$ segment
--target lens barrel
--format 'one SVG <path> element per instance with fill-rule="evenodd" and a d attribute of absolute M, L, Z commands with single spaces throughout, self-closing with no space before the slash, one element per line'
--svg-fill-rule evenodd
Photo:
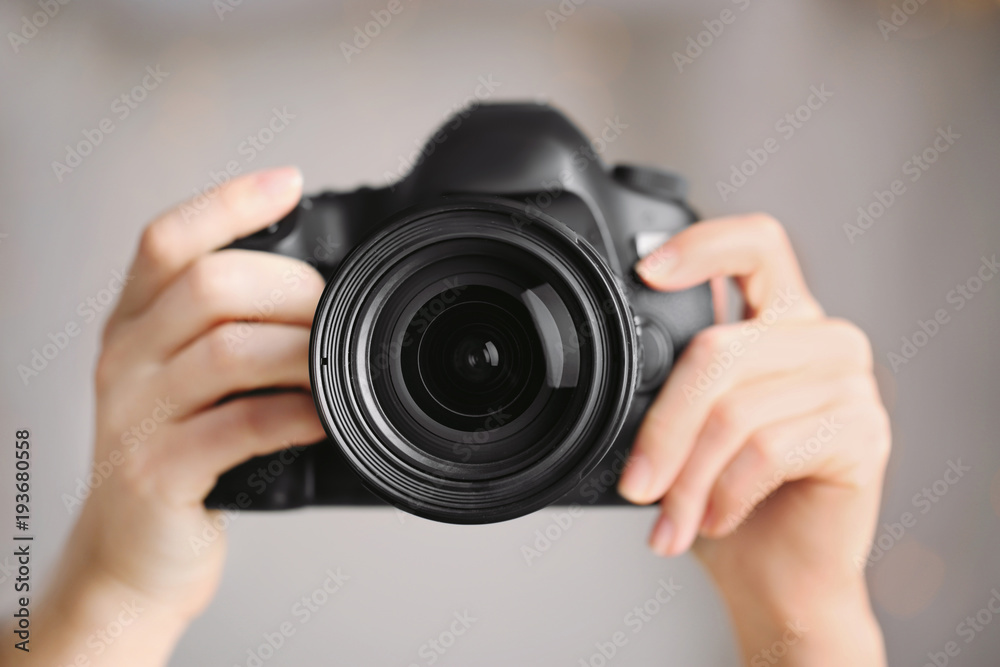
<path fill-rule="evenodd" d="M 324 428 L 368 486 L 382 498 L 406 511 L 435 520 L 456 523 L 487 523 L 514 518 L 547 506 L 574 488 L 606 455 L 625 419 L 638 378 L 637 340 L 630 308 L 615 276 L 597 251 L 560 222 L 515 202 L 489 200 L 452 200 L 406 213 L 355 249 L 326 288 L 313 326 L 310 366 L 314 396 Z"/>

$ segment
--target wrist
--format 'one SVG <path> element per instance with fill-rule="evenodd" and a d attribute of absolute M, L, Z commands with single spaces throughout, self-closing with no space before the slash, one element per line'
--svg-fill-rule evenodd
<path fill-rule="evenodd" d="M 720 591 L 732 617 L 744 662 L 751 667 L 774 664 L 777 659 L 784 665 L 806 665 L 813 666 L 853 664 L 865 667 L 886 665 L 882 633 L 871 607 L 864 579 L 859 573 L 854 579 L 832 586 L 827 582 L 789 582 L 785 585 L 760 586 L 760 581 L 744 580 L 738 585 L 719 585 Z"/>
<path fill-rule="evenodd" d="M 785 665 L 808 665 L 812 667 L 849 664 L 865 667 L 880 667 L 885 665 L 884 647 L 880 628 L 871 610 L 867 594 L 863 591 L 832 591 L 808 601 L 777 604 L 772 601 L 763 601 L 759 608 L 762 613 L 759 621 L 745 626 L 739 630 L 741 649 L 745 664 L 752 666 L 773 664 L 777 658 Z"/>
<path fill-rule="evenodd" d="M 82 566 L 65 568 L 47 596 L 41 602 L 37 618 L 32 664 L 61 667 L 82 664 L 98 667 L 124 666 L 137 667 L 151 667 L 167 664 L 174 647 L 190 622 L 187 618 L 151 599 L 96 568 Z M 136 656 L 142 656 L 141 662 L 136 662 Z"/>

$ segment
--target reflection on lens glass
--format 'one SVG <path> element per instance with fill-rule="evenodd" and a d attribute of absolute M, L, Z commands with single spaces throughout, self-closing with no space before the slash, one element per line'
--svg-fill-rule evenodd
<path fill-rule="evenodd" d="M 462 377 L 475 384 L 483 383 L 500 367 L 499 353 L 494 342 L 474 334 L 465 338 L 459 343 L 453 356 L 453 363 Z"/>
<path fill-rule="evenodd" d="M 513 419 L 522 414 L 538 395 L 545 378 L 545 362 L 541 343 L 529 312 L 515 297 L 499 289 L 486 286 L 467 286 L 457 295 L 445 292 L 436 295 L 420 308 L 407 327 L 401 362 L 406 388 L 419 407 L 431 418 L 459 430 L 475 430 L 489 415 L 502 413 Z"/>

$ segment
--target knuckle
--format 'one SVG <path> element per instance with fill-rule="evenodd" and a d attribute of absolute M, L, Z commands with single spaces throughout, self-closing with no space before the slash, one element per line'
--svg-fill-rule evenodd
<path fill-rule="evenodd" d="M 698 333 L 691 341 L 689 345 L 691 354 L 698 365 L 706 365 L 712 360 L 714 356 L 720 352 L 726 347 L 728 336 L 728 332 L 723 327 L 717 326 L 712 326 Z"/>
<path fill-rule="evenodd" d="M 864 402 L 847 409 L 846 417 L 855 427 L 852 445 L 843 454 L 841 469 L 842 481 L 854 488 L 861 489 L 879 482 L 884 474 L 891 450 L 891 427 L 888 414 L 880 404 L 869 402 Z"/>
<path fill-rule="evenodd" d="M 198 304 L 210 304 L 222 299 L 230 288 L 231 284 L 231 274 L 224 263 L 217 259 L 215 255 L 206 255 L 196 261 L 187 272 L 187 280 L 192 299 Z"/>
<path fill-rule="evenodd" d="M 712 409 L 709 418 L 711 424 L 714 431 L 724 434 L 733 434 L 739 431 L 747 421 L 748 417 L 747 408 L 740 402 L 728 397 L 722 397 Z"/>
<path fill-rule="evenodd" d="M 321 294 L 326 286 L 326 282 L 322 275 L 316 267 L 309 263 L 298 260 L 294 260 L 301 265 L 301 272 L 306 276 L 307 288 Z"/>
<path fill-rule="evenodd" d="M 778 460 L 778 452 L 779 438 L 769 430 L 765 429 L 753 433 L 746 441 L 745 450 L 751 458 L 752 466 L 755 471 L 762 471 L 775 465 Z"/>
<path fill-rule="evenodd" d="M 127 496 L 140 499 L 155 498 L 162 497 L 162 493 L 158 490 L 163 483 L 156 474 L 157 466 L 150 464 L 151 456 L 141 448 L 134 453 L 130 453 L 128 461 L 121 467 L 122 483 Z"/>
<path fill-rule="evenodd" d="M 868 411 L 868 431 L 871 444 L 871 457 L 881 471 L 886 465 L 890 456 L 892 439 L 891 430 L 891 421 L 887 412 L 881 404 L 870 404 Z"/>
<path fill-rule="evenodd" d="M 132 416 L 130 406 L 127 399 L 121 395 L 122 391 L 109 387 L 98 399 L 97 413 L 98 417 L 98 431 L 110 437 L 112 442 L 117 443 L 127 434 Z"/>
<path fill-rule="evenodd" d="M 241 347 L 238 343 L 240 330 L 240 323 L 231 322 L 216 327 L 206 335 L 205 342 L 207 349 L 208 363 L 215 373 L 230 373 L 235 369 L 241 367 Z"/>
<path fill-rule="evenodd" d="M 770 242 L 787 242 L 787 234 L 783 225 L 774 217 L 768 213 L 758 212 L 750 215 L 750 218 L 758 233 L 762 235 Z"/>
<path fill-rule="evenodd" d="M 95 379 L 95 388 L 99 394 L 103 394 L 112 386 L 117 375 L 117 365 L 111 353 L 106 349 L 101 352 L 96 364 L 94 377 Z"/>
<path fill-rule="evenodd" d="M 683 475 L 671 488 L 667 495 L 664 505 L 672 507 L 681 508 L 694 506 L 699 499 L 704 495 L 703 491 L 694 483 Z"/>
<path fill-rule="evenodd" d="M 870 373 L 853 373 L 833 380 L 833 391 L 839 404 L 848 406 L 859 405 L 871 405 L 875 407 L 881 406 L 881 396 L 877 381 Z"/>
<path fill-rule="evenodd" d="M 880 403 L 880 392 L 876 381 L 873 375 L 869 374 L 854 374 L 845 380 L 844 388 L 844 392 L 849 399 L 870 401 L 874 403 Z"/>
<path fill-rule="evenodd" d="M 159 266 L 171 265 L 176 254 L 178 244 L 167 219 L 160 219 L 149 224 L 144 230 L 140 239 L 138 252 L 148 263 Z"/>
<path fill-rule="evenodd" d="M 744 499 L 739 493 L 736 486 L 731 484 L 724 484 L 721 480 L 713 490 L 710 501 L 714 517 L 714 521 L 707 527 L 706 536 L 717 539 L 722 538 L 734 532 L 743 524 L 747 517 L 747 510 L 745 506 Z"/>
<path fill-rule="evenodd" d="M 643 417 L 643 421 L 638 438 L 636 440 L 634 447 L 634 452 L 642 452 L 651 457 L 661 456 L 659 452 L 662 447 L 661 434 L 665 432 L 673 422 L 668 410 L 664 409 L 662 405 L 653 404 Z"/>
<path fill-rule="evenodd" d="M 838 318 L 832 318 L 831 324 L 843 339 L 843 345 L 857 364 L 866 369 L 873 368 L 873 350 L 868 336 L 862 329 L 852 322 Z"/>
<path fill-rule="evenodd" d="M 112 318 L 107 321 L 101 333 L 100 339 L 100 343 L 102 347 L 106 348 L 115 337 L 118 330 L 121 325 L 117 324 L 112 314 Z"/>
<path fill-rule="evenodd" d="M 735 484 L 720 481 L 714 493 L 712 502 L 717 511 L 721 515 L 734 514 L 738 514 L 742 504 L 742 500 Z"/>
<path fill-rule="evenodd" d="M 262 407 L 259 402 L 252 399 L 241 400 L 241 408 L 236 417 L 248 442 L 252 443 L 255 449 L 265 440 L 270 420 L 270 412 Z"/>

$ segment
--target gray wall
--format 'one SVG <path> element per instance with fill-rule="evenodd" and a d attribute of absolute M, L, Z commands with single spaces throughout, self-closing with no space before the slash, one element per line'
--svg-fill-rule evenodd
<path fill-rule="evenodd" d="M 292 163 L 302 165 L 308 190 L 381 181 L 451 109 L 472 95 L 481 76 L 501 82 L 493 98 L 548 98 L 566 109 L 591 135 L 610 117 L 619 116 L 629 127 L 607 150 L 607 158 L 672 166 L 690 176 L 695 204 L 707 215 L 766 209 L 786 223 L 814 290 L 831 313 L 857 320 L 872 336 L 894 420 L 895 444 L 882 516 L 890 524 L 908 510 L 918 519 L 868 572 L 893 664 L 921 664 L 950 639 L 959 639 L 961 666 L 994 664 L 1000 649 L 1000 618 L 966 643 L 955 626 L 983 607 L 1000 580 L 1000 374 L 995 346 L 1000 325 L 1000 279 L 989 283 L 958 311 L 948 291 L 975 275 L 981 258 L 1000 252 L 1000 80 L 1000 22 L 995 2 L 929 2 L 886 40 L 875 24 L 890 2 L 740 2 L 587 2 L 553 32 L 543 12 L 559 4 L 404 1 L 405 10 L 349 64 L 338 47 L 382 2 L 346 5 L 304 1 L 267 4 L 245 0 L 220 21 L 209 0 L 165 3 L 108 1 L 69 4 L 15 55 L 5 36 L 0 52 L 0 288 L 3 317 L 0 384 L 3 433 L 25 424 L 35 432 L 39 578 L 44 579 L 74 518 L 59 501 L 87 471 L 93 426 L 92 372 L 100 324 L 81 322 L 76 305 L 99 292 L 129 260 L 141 227 L 152 215 L 207 184 L 210 172 L 235 159 L 246 169 Z M 292 617 L 292 604 L 321 585 L 329 567 L 352 577 L 265 665 L 426 664 L 419 647 L 448 627 L 453 613 L 467 611 L 478 620 L 438 662 L 443 665 L 576 665 L 619 628 L 627 611 L 653 595 L 660 579 L 672 578 L 684 588 L 615 658 L 615 665 L 720 665 L 736 661 L 729 621 L 694 559 L 659 560 L 644 547 L 653 512 L 587 510 L 542 558 L 527 566 L 519 549 L 555 519 L 549 511 L 497 526 L 466 528 L 438 525 L 385 510 L 296 512 L 279 516 L 241 516 L 231 531 L 231 554 L 220 594 L 175 652 L 174 665 L 243 665 L 264 634 Z M 107 115 L 113 99 L 139 83 L 148 64 L 171 73 L 74 171 L 58 182 L 50 164 Z M 781 148 L 728 202 L 721 199 L 715 183 L 771 135 Z M 14 369 L 71 320 L 84 331 L 25 387 Z M 873 226 L 850 242 L 843 226 L 896 178 L 906 178 L 906 190 Z M 736 20 L 681 73 L 671 55 L 728 6 Z M 951 319 L 912 359 L 893 372 L 887 357 L 941 307 Z M 903 173 L 904 163 L 949 125 L 961 137 L 914 183 Z M 296 117 L 252 163 L 237 149 L 245 136 L 264 127 L 276 106 Z M 804 102 L 814 84 L 834 95 L 787 141 L 774 123 Z M 957 460 L 973 468 L 924 514 L 913 498 Z M 27 2 L 5 2 L 0 12 L 4 35 L 38 7 Z M 11 516 L 10 493 L 4 493 L 0 516 Z M 0 476 L 8 480 L 11 457 L 1 457 Z M 3 606 L 10 605 L 10 583 L 2 583 Z"/>

